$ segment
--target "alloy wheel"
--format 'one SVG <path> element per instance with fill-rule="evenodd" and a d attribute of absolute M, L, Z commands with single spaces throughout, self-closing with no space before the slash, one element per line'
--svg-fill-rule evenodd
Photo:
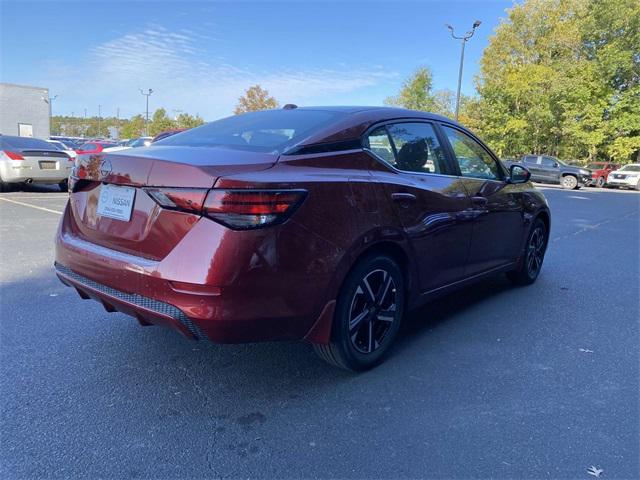
<path fill-rule="evenodd" d="M 575 189 L 578 183 L 577 180 L 574 176 L 570 175 L 567 175 L 563 177 L 562 182 L 562 186 L 566 189 Z"/>
<path fill-rule="evenodd" d="M 532 233 L 527 248 L 527 269 L 530 276 L 533 277 L 537 276 L 541 267 L 544 256 L 545 242 L 545 235 L 543 226 L 538 226 Z"/>
<path fill-rule="evenodd" d="M 362 354 L 370 354 L 379 348 L 383 343 L 392 325 L 397 319 L 398 310 L 396 284 L 391 274 L 383 269 L 375 269 L 364 276 L 358 285 L 351 301 L 349 320 L 349 336 L 353 347 Z"/>

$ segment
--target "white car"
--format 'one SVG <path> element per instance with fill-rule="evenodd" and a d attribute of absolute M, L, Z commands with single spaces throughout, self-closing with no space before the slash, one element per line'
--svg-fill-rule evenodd
<path fill-rule="evenodd" d="M 66 191 L 67 187 L 67 180 L 74 162 L 69 155 L 43 140 L 30 137 L 0 135 L 0 191 L 9 190 L 12 184 L 31 183 L 58 184 L 61 190 Z"/>
<path fill-rule="evenodd" d="M 610 173 L 608 176 L 606 186 L 616 188 L 620 187 L 633 188 L 640 191 L 640 164 L 628 164 L 623 166 L 619 169 Z"/>
<path fill-rule="evenodd" d="M 138 147 L 149 146 L 153 137 L 138 137 L 140 138 L 133 139 L 128 142 L 123 146 L 118 146 L 106 148 L 102 152 L 115 152 L 129 149 Z"/>
<path fill-rule="evenodd" d="M 76 151 L 70 148 L 62 142 L 58 140 L 54 140 L 50 139 L 45 141 L 53 145 L 59 150 L 63 151 L 69 155 L 74 160 L 77 155 Z"/>

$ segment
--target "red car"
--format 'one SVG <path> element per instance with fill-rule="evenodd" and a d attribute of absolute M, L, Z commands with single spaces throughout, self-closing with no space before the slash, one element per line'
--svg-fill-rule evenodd
<path fill-rule="evenodd" d="M 340 367 L 360 371 L 381 362 L 396 337 L 404 312 L 440 295 L 502 271 L 516 284 L 534 283 L 543 262 L 550 226 L 550 212 L 544 196 L 531 185 L 527 169 L 517 164 L 507 170 L 478 138 L 450 119 L 427 113 L 400 109 L 371 107 L 288 108 L 249 113 L 219 120 L 160 141 L 147 148 L 106 154 L 80 156 L 70 179 L 70 197 L 57 232 L 55 269 L 62 282 L 76 289 L 82 298 L 98 299 L 107 311 L 120 311 L 135 317 L 143 325 L 169 325 L 191 339 L 207 339 L 217 342 L 248 342 L 294 338 L 311 342 L 322 358 Z"/>
<path fill-rule="evenodd" d="M 84 144 L 77 148 L 76 151 L 77 154 L 94 154 L 102 152 L 103 149 L 116 146 L 116 144 L 112 142 L 96 141 L 92 141 Z"/>
<path fill-rule="evenodd" d="M 609 174 L 613 171 L 618 169 L 619 165 L 614 163 L 608 162 L 593 162 L 588 165 L 587 169 L 591 170 L 592 174 L 592 179 L 589 185 L 592 186 L 600 187 L 600 188 L 604 187 L 608 179 Z"/>

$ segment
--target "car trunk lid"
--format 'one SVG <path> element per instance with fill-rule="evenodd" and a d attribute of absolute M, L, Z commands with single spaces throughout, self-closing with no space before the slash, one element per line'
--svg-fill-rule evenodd
<path fill-rule="evenodd" d="M 270 168 L 277 160 L 278 155 L 208 147 L 187 147 L 157 146 L 104 154 L 82 155 L 77 158 L 73 186 L 70 201 L 73 233 L 86 240 L 111 249 L 147 258 L 162 259 L 172 250 L 200 218 L 199 214 L 162 208 L 147 192 L 148 188 L 170 188 L 205 192 L 213 186 L 219 177 L 247 171 L 258 171 Z M 115 192 L 122 194 L 120 200 L 128 209 L 127 202 L 132 201 L 128 217 L 113 218 L 99 205 Z"/>

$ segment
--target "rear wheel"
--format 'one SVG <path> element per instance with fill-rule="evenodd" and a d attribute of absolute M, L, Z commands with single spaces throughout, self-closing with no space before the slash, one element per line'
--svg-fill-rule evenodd
<path fill-rule="evenodd" d="M 59 188 L 62 192 L 66 192 L 68 189 L 68 179 L 65 179 L 58 184 Z"/>
<path fill-rule="evenodd" d="M 0 192 L 9 192 L 11 189 L 11 185 L 8 183 L 0 180 Z"/>
<path fill-rule="evenodd" d="M 639 180 L 636 185 L 635 188 L 635 190 L 640 191 L 640 180 Z"/>
<path fill-rule="evenodd" d="M 346 278 L 339 295 L 333 320 L 331 340 L 328 345 L 314 344 L 315 351 L 324 360 L 331 364 L 347 370 L 362 371 L 373 367 L 381 362 L 390 349 L 399 329 L 404 309 L 405 295 L 403 274 L 397 263 L 390 257 L 383 255 L 373 255 L 360 260 Z"/>
<path fill-rule="evenodd" d="M 577 189 L 578 187 L 578 182 L 577 177 L 576 177 L 572 175 L 564 175 L 566 176 L 562 177 L 562 183 L 561 181 L 562 188 L 571 190 L 573 189 Z"/>
<path fill-rule="evenodd" d="M 507 276 L 512 283 L 519 285 L 528 285 L 534 283 L 540 272 L 546 251 L 548 240 L 548 232 L 545 224 L 540 218 L 536 219 L 528 236 L 522 261 L 519 267 L 515 270 L 507 272 Z"/>
<path fill-rule="evenodd" d="M 596 180 L 596 187 L 601 188 L 603 188 L 605 184 L 605 178 L 601 176 Z"/>

